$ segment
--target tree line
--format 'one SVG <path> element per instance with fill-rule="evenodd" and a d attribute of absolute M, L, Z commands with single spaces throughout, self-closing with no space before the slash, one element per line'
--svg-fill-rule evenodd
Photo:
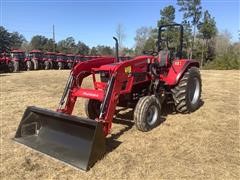
<path fill-rule="evenodd" d="M 182 20 L 181 24 L 184 26 L 183 49 L 183 53 L 186 58 L 192 58 L 198 60 L 200 63 L 202 68 L 209 69 L 239 69 L 240 65 L 240 42 L 231 43 L 231 34 L 227 31 L 219 32 L 217 28 L 215 19 L 210 13 L 207 9 L 204 10 L 201 4 L 201 0 L 177 0 L 177 5 L 182 16 Z M 138 29 L 137 28 L 135 40 L 136 43 L 135 48 L 135 52 L 138 54 L 145 50 L 156 49 L 157 30 L 160 25 L 167 24 L 171 24 L 176 23 L 175 18 L 176 14 L 176 10 L 174 6 L 170 5 L 160 10 L 160 18 L 157 23 L 157 27 L 154 28 L 150 27 L 142 27 Z M 179 37 L 177 36 L 176 32 L 173 28 L 167 35 L 168 40 L 171 42 L 177 42 Z"/>
<path fill-rule="evenodd" d="M 232 43 L 231 40 L 231 35 L 227 32 L 219 32 L 217 28 L 215 19 L 208 10 L 203 8 L 201 4 L 201 0 L 177 0 L 176 4 L 179 8 L 179 12 L 182 16 L 182 22 L 180 22 L 184 27 L 184 40 L 183 53 L 185 58 L 192 58 L 198 60 L 203 68 L 208 69 L 239 69 L 240 61 L 240 42 Z M 52 51 L 88 55 L 114 55 L 114 47 L 102 45 L 98 45 L 91 48 L 82 41 L 76 41 L 73 37 L 69 37 L 56 43 L 50 38 L 40 35 L 36 35 L 31 38 L 30 42 L 27 42 L 23 35 L 17 32 L 8 32 L 5 28 L 0 26 L 0 52 L 7 51 L 11 49 L 22 49 L 26 51 L 29 51 L 33 49 L 39 49 L 45 51 Z M 123 25 L 119 24 L 116 29 L 116 33 L 115 35 L 119 40 L 120 55 L 125 56 L 123 55 L 132 56 L 141 55 L 144 50 L 156 50 L 156 44 L 158 28 L 160 25 L 176 23 L 175 18 L 177 12 L 174 6 L 170 5 L 160 10 L 160 18 L 156 23 L 156 27 L 141 27 L 136 30 L 135 40 L 135 44 L 133 48 L 128 48 L 124 46 L 124 41 L 126 37 L 124 30 Z M 178 42 L 179 36 L 175 29 L 170 28 L 166 36 L 169 42 L 173 44 L 173 47 Z"/>
<path fill-rule="evenodd" d="M 40 35 L 36 35 L 31 38 L 30 42 L 27 42 L 23 35 L 17 32 L 13 32 L 11 33 L 7 31 L 4 27 L 0 26 L 0 53 L 3 52 L 8 52 L 12 50 L 13 49 L 21 49 L 27 52 L 28 52 L 34 49 L 38 49 L 47 52 L 45 51 L 50 51 L 75 54 L 88 55 L 112 55 L 114 54 L 114 50 L 112 47 L 103 45 L 98 45 L 94 47 L 91 48 L 83 42 L 81 41 L 76 42 L 74 38 L 72 37 L 68 37 L 65 39 L 58 41 L 60 42 L 55 43 L 53 39 Z"/>

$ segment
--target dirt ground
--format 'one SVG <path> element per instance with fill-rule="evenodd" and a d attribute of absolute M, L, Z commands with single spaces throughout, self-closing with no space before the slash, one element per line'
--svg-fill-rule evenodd
<path fill-rule="evenodd" d="M 8 74 L 0 74 L 1 90 L 0 126 L 1 136 L 1 156 L 0 179 L 116 179 L 240 179 L 240 143 L 239 139 L 240 135 L 239 123 L 240 81 L 240 71 L 202 71 L 203 87 L 202 99 L 204 103 L 202 107 L 194 113 L 185 115 L 177 114 L 168 115 L 165 120 L 161 125 L 149 132 L 145 133 L 140 132 L 131 124 L 124 124 L 114 123 L 112 133 L 112 137 L 108 141 L 108 151 L 106 155 L 102 160 L 97 162 L 94 167 L 87 172 L 77 170 L 58 161 L 52 159 L 15 142 L 12 139 L 14 135 L 24 111 L 27 106 L 33 105 L 54 110 L 56 109 L 64 87 L 69 71 L 62 71 L 52 70 L 50 71 L 37 71 Z M 79 100 L 74 113 L 80 116 L 85 116 L 83 109 L 83 100 Z"/>

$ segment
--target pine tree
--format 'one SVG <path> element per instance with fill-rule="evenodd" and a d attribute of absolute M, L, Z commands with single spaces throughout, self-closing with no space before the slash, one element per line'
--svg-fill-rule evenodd
<path fill-rule="evenodd" d="M 194 44 L 196 36 L 196 29 L 199 23 L 200 19 L 202 15 L 202 13 L 201 0 L 178 0 L 177 3 L 180 7 L 180 11 L 184 12 L 183 13 L 183 19 L 187 21 L 190 21 L 191 23 L 193 33 L 191 46 L 190 59 L 192 58 L 192 52 L 194 48 Z"/>

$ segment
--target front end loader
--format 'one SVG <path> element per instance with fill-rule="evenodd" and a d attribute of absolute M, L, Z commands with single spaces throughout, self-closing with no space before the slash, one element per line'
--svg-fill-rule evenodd
<path fill-rule="evenodd" d="M 70 93 L 75 85 L 78 78 L 82 79 L 87 76 L 90 75 L 92 66 L 96 68 L 108 63 L 114 63 L 114 57 L 98 58 L 90 61 L 90 63 L 86 61 L 78 64 L 72 69 L 64 91 L 63 96 L 60 101 L 60 104 L 57 112 L 32 106 L 27 108 L 18 127 L 14 140 L 31 148 L 65 162 L 73 166 L 87 171 L 94 163 L 104 155 L 105 151 L 105 137 L 102 123 L 88 118 L 82 118 L 71 115 L 70 109 L 73 109 L 74 103 L 64 111 L 61 107 L 67 103 L 64 101 L 70 97 Z M 71 96 L 76 100 L 77 96 L 75 97 Z"/>
<path fill-rule="evenodd" d="M 201 89 L 201 77 L 198 69 L 199 65 L 198 61 L 182 58 L 182 51 L 183 26 L 179 24 L 159 26 L 158 47 L 158 51 L 146 51 L 144 55 L 129 59 L 121 60 L 118 55 L 118 43 L 116 37 L 116 57 L 102 57 L 78 63 L 71 71 L 58 108 L 56 112 L 36 107 L 28 107 L 25 112 L 19 126 L 15 137 L 15 141 L 30 147 L 83 170 L 88 170 L 95 162 L 103 157 L 105 153 L 105 139 L 111 132 L 113 118 L 117 106 L 129 108 L 133 108 L 134 112 L 134 121 L 137 129 L 143 132 L 149 131 L 159 125 L 162 119 L 162 107 L 168 104 L 172 104 L 177 112 L 184 113 L 190 113 L 198 109 L 200 105 Z M 162 38 L 168 29 L 177 28 L 179 31 L 179 42 L 176 52 L 170 52 L 174 49 L 170 47 L 167 38 Z M 86 98 L 85 109 L 87 118 L 77 117 L 72 114 L 77 98 Z M 93 88 L 82 88 L 83 79 L 92 75 Z"/>

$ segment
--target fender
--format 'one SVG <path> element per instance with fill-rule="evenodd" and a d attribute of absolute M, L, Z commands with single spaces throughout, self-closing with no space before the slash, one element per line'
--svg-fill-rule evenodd
<path fill-rule="evenodd" d="M 20 61 L 19 58 L 13 58 L 12 61 Z"/>
<path fill-rule="evenodd" d="M 166 82 L 167 85 L 174 85 L 178 84 L 179 81 L 183 75 L 187 70 L 189 68 L 193 66 L 198 67 L 199 67 L 199 62 L 194 60 L 182 59 L 178 60 L 175 60 L 169 70 L 167 75 L 166 76 L 162 76 L 161 79 Z"/>
<path fill-rule="evenodd" d="M 42 59 L 38 58 L 32 58 L 32 60 L 40 61 Z"/>
<path fill-rule="evenodd" d="M 30 58 L 29 59 L 28 57 L 24 59 L 24 63 L 28 62 L 26 61 L 31 61 Z"/>
<path fill-rule="evenodd" d="M 10 61 L 11 63 L 11 59 L 6 59 L 6 63 L 9 64 Z"/>
<path fill-rule="evenodd" d="M 2 58 L 2 61 L 5 61 L 7 65 L 11 60 L 12 62 L 12 59 L 8 57 L 4 57 L 6 58 Z"/>

